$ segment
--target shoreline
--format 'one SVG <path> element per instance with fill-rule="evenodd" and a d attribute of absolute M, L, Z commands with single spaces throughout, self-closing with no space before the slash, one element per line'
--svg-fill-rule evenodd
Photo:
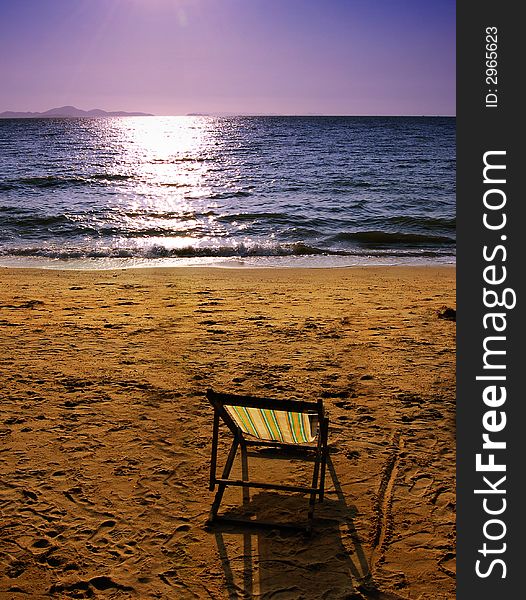
<path fill-rule="evenodd" d="M 6 523 L 0 534 L 0 593 L 15 598 L 86 593 L 99 598 L 108 590 L 116 597 L 208 597 L 225 600 L 237 589 L 261 598 L 293 592 L 309 600 L 332 593 L 333 597 L 455 599 L 455 323 L 446 317 L 445 308 L 455 308 L 456 267 L 446 266 L 239 269 L 174 267 L 110 270 L 0 269 L 0 387 L 4 394 L 0 408 L 0 438 L 8 451 L 0 453 L 0 493 Z M 280 398 L 322 398 L 330 417 L 329 438 L 330 458 L 324 502 L 316 506 L 313 538 L 268 531 L 246 532 L 232 527 L 207 531 L 203 528 L 213 498 L 208 489 L 212 411 L 204 395 L 208 386 L 220 391 Z M 252 491 L 250 509 L 266 520 L 294 521 L 307 510 L 304 496 Z M 310 463 L 269 460 L 262 455 L 250 458 L 251 479 L 303 483 L 310 472 Z M 239 489 L 226 492 L 221 509 L 235 514 L 242 500 Z M 219 457 L 224 459 L 228 437 L 223 431 Z"/>
<path fill-rule="evenodd" d="M 398 270 L 405 271 L 429 271 L 456 270 L 456 264 L 415 264 L 401 265 L 397 264 L 391 265 L 364 265 L 321 267 L 294 267 L 282 266 L 268 267 L 209 265 L 197 266 L 193 265 L 185 266 L 166 266 L 130 267 L 99 269 L 79 268 L 75 269 L 59 268 L 0 266 L 0 274 L 32 273 L 83 274 L 113 274 L 128 273 L 140 275 L 160 273 L 201 274 L 205 277 L 217 272 L 225 274 L 231 272 L 253 274 L 266 272 L 279 274 L 292 273 L 299 273 L 311 271 L 320 273 L 327 272 L 341 273 L 347 271 L 394 271 Z"/>
<path fill-rule="evenodd" d="M 73 259 L 68 261 L 39 258 L 32 259 L 15 257 L 0 259 L 0 268 L 57 270 L 72 271 L 98 271 L 167 268 L 212 268 L 235 269 L 329 269 L 372 267 L 416 267 L 424 266 L 429 267 L 456 266 L 456 257 L 445 257 L 441 260 L 424 258 L 417 260 L 413 257 L 341 257 L 337 260 L 332 256 L 306 256 L 274 257 L 267 257 L 232 258 L 206 257 L 182 259 L 132 259 L 128 258 L 120 259 Z"/>

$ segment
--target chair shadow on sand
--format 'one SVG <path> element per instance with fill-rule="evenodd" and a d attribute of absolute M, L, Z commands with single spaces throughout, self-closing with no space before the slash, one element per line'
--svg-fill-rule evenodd
<path fill-rule="evenodd" d="M 317 504 L 314 530 L 311 537 L 288 530 L 224 522 L 217 522 L 211 530 L 214 534 L 225 577 L 229 600 L 257 598 L 263 599 L 278 598 L 318 599 L 341 598 L 346 600 L 369 598 L 384 600 L 399 598 L 396 594 L 384 593 L 377 589 L 371 574 L 369 564 L 354 524 L 356 508 L 347 504 L 330 456 L 326 465 L 335 490 L 328 491 L 323 503 Z M 226 510 L 223 516 L 234 519 L 248 515 L 262 521 L 277 521 L 285 523 L 298 520 L 298 516 L 306 513 L 305 495 L 299 494 L 284 495 L 265 491 L 249 496 L 248 489 L 243 489 L 243 507 Z"/>

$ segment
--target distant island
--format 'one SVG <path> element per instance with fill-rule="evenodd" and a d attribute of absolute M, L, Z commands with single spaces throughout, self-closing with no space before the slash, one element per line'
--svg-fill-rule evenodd
<path fill-rule="evenodd" d="M 102 117 L 140 116 L 154 116 L 150 113 L 136 112 L 114 111 L 106 111 L 99 109 L 94 109 L 86 111 L 72 106 L 64 106 L 62 107 L 54 108 L 44 112 L 25 112 L 5 111 L 0 114 L 0 118 L 64 118 L 87 117 L 93 118 Z"/>

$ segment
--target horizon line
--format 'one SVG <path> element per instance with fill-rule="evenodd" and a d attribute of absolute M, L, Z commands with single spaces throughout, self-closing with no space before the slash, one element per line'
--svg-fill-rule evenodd
<path fill-rule="evenodd" d="M 154 117 L 361 117 L 378 118 L 382 117 L 405 118 L 456 118 L 457 114 L 393 114 L 389 113 L 383 114 L 364 114 L 336 113 L 269 113 L 217 112 L 197 112 L 195 113 L 152 113 L 141 115 L 122 115 L 123 118 L 129 116 L 136 118 L 141 117 L 147 118 Z M 26 111 L 6 110 L 0 112 L 0 115 L 7 113 L 33 113 L 36 117 L 17 117 L 20 118 L 38 118 L 48 111 Z M 97 116 L 61 116 L 50 115 L 41 118 L 105 118 L 105 115 Z M 103 112 L 146 112 L 144 111 L 134 111 L 106 110 Z"/>

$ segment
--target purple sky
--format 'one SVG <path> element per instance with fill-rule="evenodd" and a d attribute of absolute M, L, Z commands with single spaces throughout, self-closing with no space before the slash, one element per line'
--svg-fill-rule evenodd
<path fill-rule="evenodd" d="M 163 114 L 185 114 L 191 112 L 269 114 L 426 115 L 455 115 L 455 1 L 449 0 L 17 0 L 0 0 L 0 110 L 41 111 L 68 103 L 84 109 L 135 110 Z"/>

